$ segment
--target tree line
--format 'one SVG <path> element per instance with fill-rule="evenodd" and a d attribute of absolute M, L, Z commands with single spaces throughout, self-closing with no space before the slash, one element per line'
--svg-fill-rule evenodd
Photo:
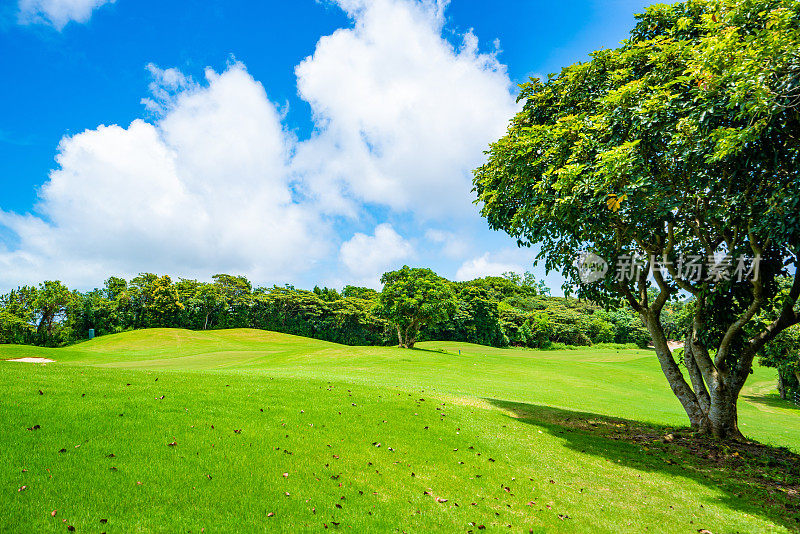
<path fill-rule="evenodd" d="M 263 329 L 351 345 L 412 345 L 418 340 L 453 340 L 495 346 L 518 346 L 541 348 L 564 345 L 585 345 L 608 343 L 647 345 L 648 336 L 636 315 L 621 308 L 608 310 L 582 300 L 549 296 L 549 290 L 529 273 L 492 276 L 465 282 L 447 281 L 429 270 L 405 268 L 385 275 L 383 292 L 364 287 L 346 286 L 343 290 L 315 287 L 310 291 L 289 286 L 256 287 L 244 276 L 217 274 L 208 282 L 144 273 L 130 280 L 110 276 L 100 288 L 83 292 L 70 289 L 60 281 L 46 281 L 36 286 L 23 286 L 0 296 L 0 342 L 58 347 L 88 339 L 90 329 L 99 336 L 137 329 L 166 327 L 198 330 L 237 328 Z M 421 300 L 411 285 L 424 283 L 438 292 Z M 429 309 L 421 315 L 409 307 L 415 302 Z M 402 328 L 408 337 L 397 338 Z M 403 300 L 392 302 L 391 294 Z"/>

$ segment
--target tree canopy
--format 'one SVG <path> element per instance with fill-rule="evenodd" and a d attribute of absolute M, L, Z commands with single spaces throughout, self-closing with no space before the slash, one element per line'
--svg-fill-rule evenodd
<path fill-rule="evenodd" d="M 399 346 L 406 348 L 414 348 L 421 325 L 433 325 L 447 319 L 454 313 L 456 306 L 455 296 L 447 281 L 429 269 L 404 267 L 399 270 L 385 273 L 380 280 L 385 285 L 380 295 L 380 313 L 396 328 Z"/>
<path fill-rule="evenodd" d="M 597 302 L 614 305 L 621 297 L 641 316 L 651 335 L 662 369 L 695 428 L 722 436 L 738 436 L 735 401 L 749 374 L 755 355 L 782 330 L 800 321 L 797 305 L 800 282 L 796 277 L 772 323 L 757 325 L 759 313 L 778 293 L 777 277 L 796 272 L 800 226 L 800 28 L 800 3 L 783 0 L 696 0 L 670 5 L 660 4 L 647 9 L 620 48 L 595 52 L 591 60 L 564 68 L 559 75 L 522 84 L 519 98 L 525 106 L 511 122 L 506 135 L 490 147 L 487 163 L 475 171 L 474 187 L 490 227 L 505 230 L 525 246 L 538 244 L 547 268 L 559 270 L 579 287 L 579 293 Z M 666 303 L 681 292 L 691 295 L 696 302 L 685 358 L 689 383 L 667 346 L 660 315 Z M 608 274 L 592 284 L 581 284 L 576 254 L 588 250 L 611 264 Z M 737 264 L 739 258 L 750 258 L 748 265 Z M 620 268 L 628 268 L 628 276 L 620 276 Z"/>

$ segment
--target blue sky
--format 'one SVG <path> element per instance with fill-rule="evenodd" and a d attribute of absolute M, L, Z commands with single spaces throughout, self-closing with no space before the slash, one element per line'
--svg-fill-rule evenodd
<path fill-rule="evenodd" d="M 407 0 L 274 1 L 21 0 L 4 2 L 0 8 L 0 97 L 6 104 L 0 122 L 0 289 L 56 277 L 82 289 L 98 286 L 108 274 L 132 275 L 145 270 L 206 279 L 220 271 L 247 273 L 257 284 L 294 283 L 300 286 L 357 284 L 376 285 L 381 272 L 406 264 L 430 266 L 451 280 L 526 268 L 544 278 L 543 269 L 532 267 L 533 251 L 517 249 L 508 235 L 489 231 L 471 201 L 469 171 L 481 162 L 483 148 L 500 135 L 515 109 L 515 84 L 586 58 L 589 51 L 618 44 L 647 3 L 631 0 L 555 2 L 453 0 L 450 4 Z M 551 274 L 546 278 L 557 294 L 560 277 Z"/>

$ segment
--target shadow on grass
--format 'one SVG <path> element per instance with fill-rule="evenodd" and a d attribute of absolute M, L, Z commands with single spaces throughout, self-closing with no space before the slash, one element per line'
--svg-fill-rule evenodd
<path fill-rule="evenodd" d="M 782 399 L 776 394 L 769 394 L 765 395 L 743 395 L 742 398 L 750 402 L 760 404 L 768 407 L 795 410 L 800 410 L 800 407 L 789 400 Z"/>
<path fill-rule="evenodd" d="M 763 517 L 792 531 L 800 531 L 800 456 L 784 448 L 770 447 L 753 442 L 739 443 L 725 443 L 709 438 L 693 437 L 689 429 L 660 426 L 584 412 L 571 411 L 545 406 L 510 402 L 494 399 L 485 400 L 508 412 L 510 417 L 541 428 L 566 441 L 566 446 L 576 452 L 604 457 L 625 466 L 647 472 L 660 472 L 671 476 L 688 478 L 723 492 L 721 502 L 727 506 L 749 514 Z"/>

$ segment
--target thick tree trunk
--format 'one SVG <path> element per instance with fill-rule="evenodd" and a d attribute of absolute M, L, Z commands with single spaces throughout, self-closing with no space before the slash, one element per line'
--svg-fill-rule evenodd
<path fill-rule="evenodd" d="M 742 439 L 743 437 L 738 427 L 738 419 L 737 406 L 738 392 L 733 392 L 721 381 L 712 388 L 711 395 L 711 405 L 708 414 L 708 419 L 710 424 L 709 431 L 714 437 L 722 439 Z"/>
<path fill-rule="evenodd" d="M 694 391 L 690 388 L 670 350 L 660 322 L 654 314 L 646 312 L 641 315 L 653 341 L 655 351 L 663 372 L 673 392 L 681 403 L 689 418 L 692 429 L 696 431 L 704 431 L 709 425 L 707 414 L 702 408 Z"/>
<path fill-rule="evenodd" d="M 782 376 L 779 371 L 778 376 L 778 385 L 779 395 L 781 399 L 785 400 L 786 398 L 786 389 Z"/>
<path fill-rule="evenodd" d="M 399 347 L 413 349 L 416 342 L 416 337 L 418 329 L 416 322 L 413 322 L 404 329 L 401 328 L 400 325 L 396 325 Z"/>

